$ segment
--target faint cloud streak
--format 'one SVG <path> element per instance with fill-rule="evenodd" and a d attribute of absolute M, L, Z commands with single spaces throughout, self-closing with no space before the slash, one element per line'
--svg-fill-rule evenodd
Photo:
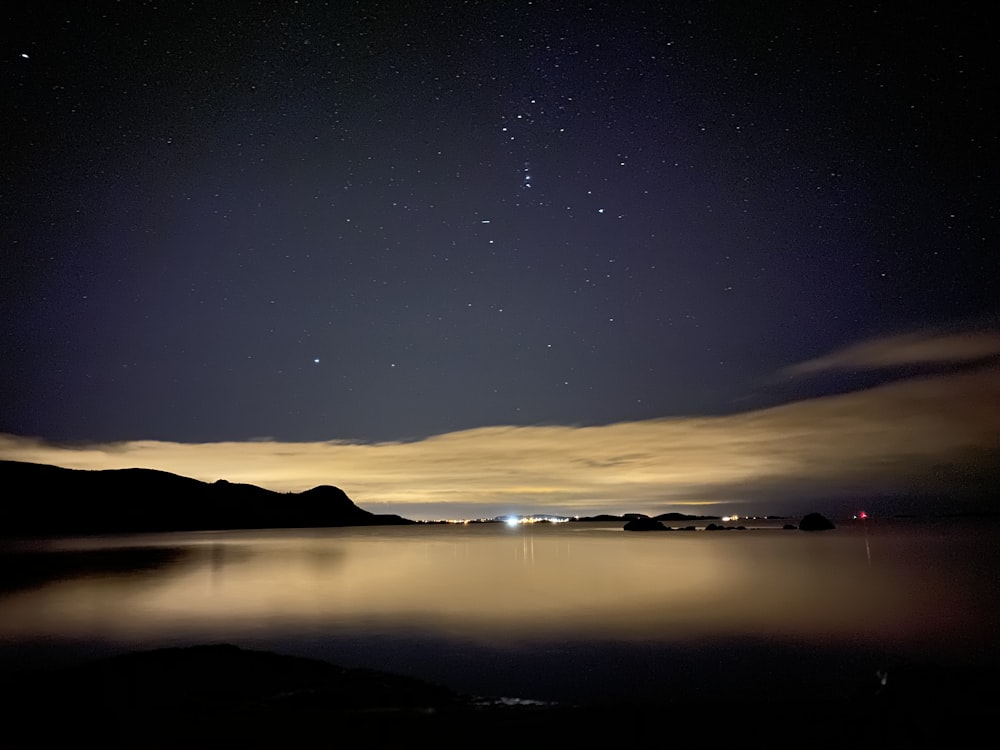
<path fill-rule="evenodd" d="M 920 331 L 875 339 L 850 346 L 820 357 L 786 368 L 783 373 L 790 376 L 803 376 L 838 370 L 868 370 L 901 366 L 958 364 L 981 361 L 1000 356 L 1000 332 L 990 331 L 943 332 L 935 331 Z"/>

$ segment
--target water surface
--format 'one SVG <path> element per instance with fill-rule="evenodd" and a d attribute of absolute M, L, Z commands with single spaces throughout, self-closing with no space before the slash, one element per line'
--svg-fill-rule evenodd
<path fill-rule="evenodd" d="M 325 658 L 346 665 L 388 669 L 439 681 L 461 690 L 572 699 L 656 690 L 707 689 L 721 681 L 735 690 L 762 682 L 808 681 L 825 669 L 832 679 L 894 660 L 949 663 L 998 661 L 993 637 L 998 614 L 997 551 L 990 530 L 953 524 L 884 522 L 818 533 L 765 529 L 719 532 L 628 533 L 616 525 L 577 523 L 509 526 L 497 524 L 181 533 L 6 543 L 0 584 L 0 651 L 5 666 L 167 645 L 221 642 Z"/>

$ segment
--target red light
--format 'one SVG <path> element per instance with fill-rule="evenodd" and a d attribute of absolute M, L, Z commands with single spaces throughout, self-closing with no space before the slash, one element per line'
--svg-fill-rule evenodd
<path fill-rule="evenodd" d="M 858 515 L 859 519 L 865 519 L 869 516 L 868 515 L 865 511 L 860 511 Z"/>

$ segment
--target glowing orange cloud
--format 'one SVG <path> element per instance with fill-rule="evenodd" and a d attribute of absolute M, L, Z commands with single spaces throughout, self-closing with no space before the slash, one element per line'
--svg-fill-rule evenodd
<path fill-rule="evenodd" d="M 0 436 L 0 458 L 45 463 L 79 469 L 154 468 L 209 481 L 223 478 L 283 491 L 300 491 L 323 483 L 341 486 L 363 509 L 426 518 L 542 511 L 572 513 L 684 510 L 686 506 L 713 503 L 739 511 L 741 502 L 793 498 L 844 496 L 933 488 L 934 476 L 978 471 L 1000 445 L 1000 371 L 993 368 L 893 383 L 866 391 L 816 399 L 731 416 L 663 419 L 598 426 L 483 427 L 410 442 L 366 444 L 342 442 L 298 443 L 259 441 L 194 444 L 148 441 L 68 447 L 16 436 Z"/>

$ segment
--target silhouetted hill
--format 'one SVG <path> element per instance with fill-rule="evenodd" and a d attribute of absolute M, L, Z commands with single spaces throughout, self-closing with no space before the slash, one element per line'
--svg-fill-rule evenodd
<path fill-rule="evenodd" d="M 12 461 L 0 461 L 0 483 L 5 496 L 0 507 L 0 534 L 7 536 L 252 528 L 288 528 L 409 524 L 415 522 L 395 515 L 377 515 L 357 507 L 341 489 L 324 485 L 301 493 L 279 493 L 252 485 L 218 481 L 211 484 L 161 471 L 145 469 L 91 471 Z"/>

